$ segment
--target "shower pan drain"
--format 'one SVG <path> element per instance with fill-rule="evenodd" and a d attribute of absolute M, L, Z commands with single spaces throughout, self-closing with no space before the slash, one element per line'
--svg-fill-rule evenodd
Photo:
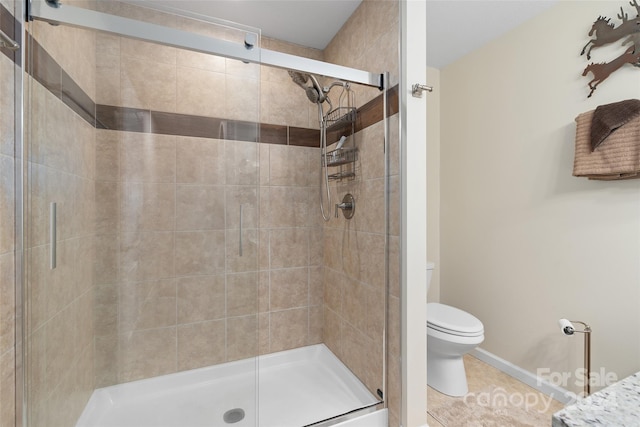
<path fill-rule="evenodd" d="M 224 422 L 228 424 L 231 424 L 236 423 L 240 421 L 245 418 L 245 413 L 243 409 L 239 408 L 234 408 L 224 413 L 223 418 Z"/>

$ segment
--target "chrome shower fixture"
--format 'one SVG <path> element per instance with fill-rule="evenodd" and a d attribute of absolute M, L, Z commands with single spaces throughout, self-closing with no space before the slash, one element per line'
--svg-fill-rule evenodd
<path fill-rule="evenodd" d="M 313 103 L 320 104 L 327 100 L 326 93 L 320 85 L 317 79 L 313 75 L 290 70 L 288 72 L 293 81 L 298 85 L 305 90 L 308 99 Z M 311 86 L 307 85 L 309 80 L 311 80 Z"/>
<path fill-rule="evenodd" d="M 301 87 L 306 90 L 307 86 L 307 83 L 309 79 L 309 75 L 307 74 L 289 70 L 288 72 L 294 83 L 295 83 Z"/>
<path fill-rule="evenodd" d="M 315 75 L 293 70 L 288 70 L 288 73 L 294 83 L 301 87 L 305 92 L 308 100 L 317 105 L 318 113 L 318 120 L 320 127 L 320 144 L 322 163 L 320 170 L 320 209 L 324 221 L 329 221 L 331 214 L 324 207 L 325 190 L 326 192 L 326 197 L 329 207 L 331 204 L 331 192 L 329 186 L 329 178 L 327 155 L 327 132 L 328 122 L 331 122 L 334 115 L 341 114 L 344 108 L 342 104 L 346 102 L 348 105 L 347 111 L 352 109 L 355 113 L 355 96 L 351 90 L 349 82 L 339 80 L 332 82 L 329 86 L 322 87 Z M 342 87 L 338 102 L 339 106 L 335 109 L 328 93 L 336 86 Z M 336 214 L 341 205 L 347 217 L 347 210 L 352 214 L 353 208 L 348 208 L 344 200 L 342 204 L 336 205 Z M 339 143 L 339 150 L 347 138 L 343 136 Z M 325 101 L 328 107 L 322 106 Z"/>

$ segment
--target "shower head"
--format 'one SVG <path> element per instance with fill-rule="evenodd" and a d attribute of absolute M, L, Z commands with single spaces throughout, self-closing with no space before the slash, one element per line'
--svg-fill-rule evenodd
<path fill-rule="evenodd" d="M 325 100 L 323 98 L 321 101 L 321 98 L 320 94 L 316 88 L 311 86 L 312 87 L 306 87 L 305 91 L 306 93 L 307 98 L 313 103 L 321 103 Z"/>
<path fill-rule="evenodd" d="M 294 83 L 295 83 L 305 90 L 308 99 L 313 103 L 321 103 L 326 100 L 326 96 L 316 78 L 312 75 L 290 70 L 288 72 Z M 313 85 L 309 86 L 307 84 L 310 79 L 312 84 Z"/>
<path fill-rule="evenodd" d="M 308 89 L 306 91 L 308 99 L 312 102 L 318 103 L 322 103 L 326 100 L 326 96 L 322 88 L 317 80 L 314 75 L 309 75 L 313 85 L 310 89 L 312 89 L 312 91 Z M 310 92 L 313 92 L 311 95 Z"/>
<path fill-rule="evenodd" d="M 300 86 L 306 89 L 306 83 L 307 83 L 309 79 L 309 75 L 305 74 L 295 71 L 289 70 L 288 72 L 293 81 Z"/>

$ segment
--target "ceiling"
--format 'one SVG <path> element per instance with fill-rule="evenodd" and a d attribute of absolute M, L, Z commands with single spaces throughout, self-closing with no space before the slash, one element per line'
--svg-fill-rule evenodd
<path fill-rule="evenodd" d="M 516 27 L 554 5 L 557 1 L 544 0 L 492 1 L 477 0 L 473 1 L 443 0 L 427 0 L 427 65 L 437 68 L 441 68 L 449 64 Z"/>
<path fill-rule="evenodd" d="M 262 35 L 323 50 L 360 4 L 361 0 L 221 0 L 213 1 L 191 0 L 146 0 L 147 4 L 157 4 L 215 17 L 262 29 Z M 552 6 L 558 0 L 427 0 L 427 65 L 437 68 L 441 68 L 492 40 Z"/>
<path fill-rule="evenodd" d="M 324 49 L 360 4 L 362 0 L 211 0 L 207 1 L 199 0 L 145 0 L 145 4 L 159 5 L 163 7 L 171 7 L 207 16 L 214 17 L 260 29 L 263 36 L 286 41 L 308 47 Z M 140 0 L 128 0 L 133 3 Z"/>

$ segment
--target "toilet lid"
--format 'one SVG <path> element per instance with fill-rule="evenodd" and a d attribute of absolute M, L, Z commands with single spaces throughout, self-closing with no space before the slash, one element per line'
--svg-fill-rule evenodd
<path fill-rule="evenodd" d="M 467 336 L 478 336 L 484 333 L 482 322 L 474 316 L 462 310 L 444 304 L 436 303 L 427 303 L 427 326 L 440 331 L 456 335 Z"/>

